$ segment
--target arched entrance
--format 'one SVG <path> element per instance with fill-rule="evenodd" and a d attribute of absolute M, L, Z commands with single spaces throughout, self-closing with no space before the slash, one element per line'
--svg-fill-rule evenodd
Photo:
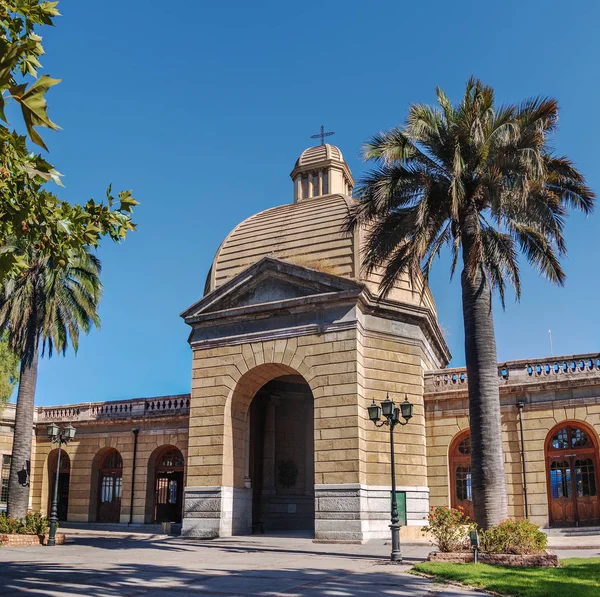
<path fill-rule="evenodd" d="M 598 493 L 598 445 L 594 433 L 581 422 L 568 422 L 556 426 L 547 436 L 546 445 L 547 479 L 550 526 L 584 526 L 600 524 L 600 501 Z"/>
<path fill-rule="evenodd" d="M 249 441 L 245 482 L 252 490 L 252 527 L 255 532 L 263 532 L 285 530 L 314 531 L 314 496 L 313 397 L 310 388 L 300 375 L 289 375 L 276 378 L 266 384 L 254 395 L 249 410 Z"/>
<path fill-rule="evenodd" d="M 472 486 L 471 477 L 471 456 L 470 433 L 468 429 L 455 437 L 451 445 L 449 455 L 450 478 L 451 490 L 451 506 L 454 508 L 462 508 L 465 514 L 473 518 Z"/>
<path fill-rule="evenodd" d="M 57 512 L 59 521 L 67 521 L 70 474 L 71 465 L 69 455 L 63 450 L 61 450 L 60 465 L 58 481 L 58 505 Z M 58 455 L 58 448 L 49 454 L 48 461 L 49 488 L 48 503 L 48 514 L 50 514 L 53 500 L 56 478 Z"/>
<path fill-rule="evenodd" d="M 155 463 L 154 488 L 154 511 L 153 518 L 154 522 L 169 522 L 180 523 L 182 518 L 184 471 L 184 458 L 180 450 L 172 446 L 167 446 L 157 457 Z"/>
<path fill-rule="evenodd" d="M 231 498 L 225 493 L 223 509 L 231 513 L 221 519 L 219 532 L 222 536 L 253 533 L 267 533 L 281 530 L 314 532 L 315 500 L 314 427 L 314 398 L 307 380 L 288 365 L 265 363 L 250 370 L 240 379 L 229 397 L 228 415 L 231 435 L 225 437 L 224 451 L 229 459 L 225 464 L 224 485 L 231 487 Z"/>
<path fill-rule="evenodd" d="M 115 449 L 110 449 L 104 456 L 99 468 L 98 483 L 97 513 L 96 520 L 99 522 L 105 522 L 118 523 L 120 520 L 120 515 L 122 491 L 122 484 L 123 462 L 120 453 Z"/>

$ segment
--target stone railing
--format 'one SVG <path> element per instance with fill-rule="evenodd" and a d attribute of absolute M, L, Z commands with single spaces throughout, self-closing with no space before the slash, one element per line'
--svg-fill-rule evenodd
<path fill-rule="evenodd" d="M 95 403 L 84 403 L 66 406 L 48 407 L 37 407 L 36 412 L 36 418 L 38 423 L 53 421 L 87 421 L 122 418 L 130 418 L 151 417 L 184 414 L 189 414 L 190 394 L 142 399 L 137 399 L 122 401 Z"/>
<path fill-rule="evenodd" d="M 500 385 L 506 385 L 536 384 L 578 378 L 596 378 L 600 379 L 600 354 L 594 353 L 592 354 L 576 355 L 537 359 L 513 361 L 498 365 L 498 374 Z M 425 373 L 425 393 L 445 392 L 454 389 L 467 389 L 467 375 L 466 368 L 443 369 Z"/>

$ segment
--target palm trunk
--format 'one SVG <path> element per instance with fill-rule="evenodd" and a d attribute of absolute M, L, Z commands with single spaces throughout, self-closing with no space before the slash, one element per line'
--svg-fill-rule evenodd
<path fill-rule="evenodd" d="M 469 252 L 473 244 L 468 225 L 474 226 L 476 221 L 470 221 L 463 231 L 463 259 L 465 266 L 461 276 L 467 376 L 469 397 L 472 491 L 475 520 L 483 530 L 499 523 L 508 517 L 506 480 L 504 465 L 497 358 L 492 306 L 491 290 L 486 276 L 480 267 L 472 278 L 466 274 L 466 266 Z"/>
<path fill-rule="evenodd" d="M 20 379 L 18 391 L 15 424 L 9 482 L 9 489 L 7 507 L 8 515 L 18 518 L 24 517 L 27 513 L 29 502 L 29 474 L 32 444 L 32 434 L 34 419 L 34 402 L 37 378 L 38 360 L 38 351 L 36 347 L 29 365 L 22 361 L 20 371 Z"/>
<path fill-rule="evenodd" d="M 462 279 L 462 293 L 465 336 L 465 350 L 469 399 L 471 446 L 471 466 L 473 503 L 475 520 L 484 530 L 508 517 L 507 504 L 506 481 L 504 469 L 497 361 L 490 287 L 486 277 L 480 272 L 471 280 L 463 270 Z"/>

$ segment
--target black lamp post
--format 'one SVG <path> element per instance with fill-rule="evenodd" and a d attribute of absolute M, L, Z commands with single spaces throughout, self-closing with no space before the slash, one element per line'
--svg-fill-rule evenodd
<path fill-rule="evenodd" d="M 400 548 L 400 528 L 396 492 L 395 469 L 394 440 L 393 430 L 397 424 L 406 425 L 413 414 L 413 407 L 405 394 L 405 401 L 398 407 L 389 398 L 389 393 L 381 404 L 381 407 L 374 402 L 368 407 L 369 419 L 378 427 L 388 425 L 390 429 L 391 471 L 392 494 L 391 509 L 391 522 L 392 544 L 391 561 L 396 562 L 402 562 L 402 556 Z M 380 422 L 382 413 L 386 420 Z M 401 415 L 403 421 L 399 420 Z"/>
<path fill-rule="evenodd" d="M 61 450 L 62 444 L 66 444 L 74 438 L 76 430 L 70 423 L 65 428 L 60 428 L 54 422 L 47 426 L 47 434 L 53 443 L 58 443 L 58 451 L 54 487 L 53 498 L 49 520 L 50 524 L 48 540 L 48 546 L 55 546 L 55 541 L 56 529 L 58 521 L 58 491 L 60 464 Z"/>

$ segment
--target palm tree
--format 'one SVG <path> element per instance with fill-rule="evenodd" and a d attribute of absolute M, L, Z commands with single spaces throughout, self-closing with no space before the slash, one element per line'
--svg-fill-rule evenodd
<path fill-rule="evenodd" d="M 533 267 L 552 282 L 563 286 L 566 277 L 558 258 L 566 253 L 563 230 L 568 207 L 590 214 L 595 196 L 569 158 L 555 155 L 547 143 L 557 126 L 558 108 L 555 99 L 535 98 L 518 105 L 495 106 L 493 89 L 470 78 L 462 101 L 454 107 L 441 89 L 436 90 L 439 108 L 420 104 L 411 105 L 405 125 L 374 136 L 364 147 L 364 157 L 377 165 L 357 186 L 358 201 L 346 222 L 349 230 L 363 225 L 366 229 L 364 256 L 366 271 L 382 268 L 381 292 L 384 297 L 403 273 L 428 278 L 432 262 L 446 245 L 452 253 L 451 275 L 462 257 L 462 296 L 472 449 L 472 479 L 474 518 L 485 529 L 507 517 L 507 501 L 503 457 L 496 348 L 492 312 L 492 290 L 497 289 L 504 308 L 506 283 L 513 286 L 518 300 L 520 296 L 519 250 Z"/>
<path fill-rule="evenodd" d="M 9 346 L 20 359 L 20 381 L 18 391 L 12 457 L 9 481 L 8 514 L 15 517 L 24 517 L 27 511 L 29 496 L 28 472 L 31 453 L 34 403 L 39 355 L 46 352 L 50 358 L 55 350 L 64 355 L 69 345 L 77 352 L 80 330 L 88 332 L 93 325 L 99 326 L 97 310 L 102 288 L 99 278 L 101 270 L 100 261 L 93 255 L 83 253 L 62 266 L 46 259 L 33 257 L 27 270 L 14 279 L 6 281 L 0 291 L 0 331 L 6 331 Z"/>

